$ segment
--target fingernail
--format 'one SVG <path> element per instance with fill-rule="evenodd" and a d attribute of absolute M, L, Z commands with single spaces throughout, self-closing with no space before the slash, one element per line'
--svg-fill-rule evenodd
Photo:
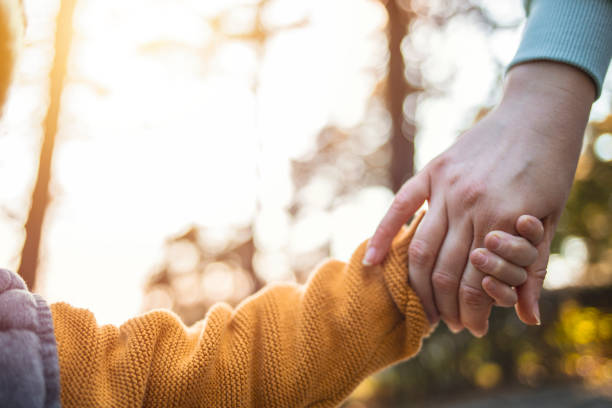
<path fill-rule="evenodd" d="M 534 305 L 533 310 L 533 314 L 536 319 L 537 323 L 535 324 L 540 325 L 541 325 L 541 319 L 540 315 L 539 304 L 536 302 Z"/>
<path fill-rule="evenodd" d="M 492 234 L 490 239 L 489 239 L 492 249 L 498 249 L 500 245 L 500 240 L 497 234 Z"/>
<path fill-rule="evenodd" d="M 463 326 L 459 324 L 447 323 L 447 326 L 450 331 L 455 334 L 456 334 L 462 331 L 463 330 Z"/>
<path fill-rule="evenodd" d="M 362 259 L 362 264 L 365 266 L 372 266 L 376 255 L 376 250 L 373 246 L 367 249 L 367 250 L 363 260 Z"/>
<path fill-rule="evenodd" d="M 486 263 L 486 258 L 484 254 L 480 250 L 476 250 L 472 255 L 472 263 L 476 266 L 482 266 Z"/>
<path fill-rule="evenodd" d="M 489 325 L 488 320 L 483 330 L 482 331 L 478 330 L 473 330 L 472 333 L 475 337 L 480 338 L 484 337 L 486 335 L 488 331 Z"/>

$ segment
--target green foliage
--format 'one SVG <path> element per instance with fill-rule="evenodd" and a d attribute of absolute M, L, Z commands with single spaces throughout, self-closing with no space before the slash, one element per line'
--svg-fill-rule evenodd
<path fill-rule="evenodd" d="M 605 161 L 600 158 L 594 148 L 595 144 L 599 137 L 612 132 L 612 114 L 607 119 L 601 122 L 591 124 L 587 136 L 586 146 L 578 164 L 575 181 L 567 203 L 566 209 L 562 215 L 556 235 L 553 241 L 552 252 L 561 252 L 561 246 L 565 239 L 571 236 L 580 238 L 584 240 L 588 249 L 588 266 L 583 277 L 583 283 L 590 284 L 604 284 L 612 282 L 612 161 Z"/>
<path fill-rule="evenodd" d="M 543 325 L 539 327 L 527 327 L 517 319 L 513 309 L 495 309 L 490 322 L 490 333 L 479 340 L 466 332 L 454 335 L 442 325 L 424 342 L 423 349 L 414 359 L 385 371 L 366 380 L 356 391 L 351 401 L 360 401 L 370 408 L 420 406 L 425 402 L 442 402 L 472 393 L 482 393 L 515 385 L 537 387 L 553 382 L 578 380 L 603 390 L 612 388 L 612 306 L 608 300 L 612 294 L 612 287 L 591 289 L 573 289 L 545 293 L 541 302 Z"/>

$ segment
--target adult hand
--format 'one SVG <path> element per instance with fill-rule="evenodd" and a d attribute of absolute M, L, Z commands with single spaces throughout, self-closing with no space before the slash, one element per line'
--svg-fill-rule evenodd
<path fill-rule="evenodd" d="M 584 130 L 596 90 L 590 78 L 580 70 L 564 64 L 540 61 L 516 66 L 507 75 L 503 98 L 498 107 L 459 138 L 455 144 L 436 158 L 402 186 L 371 240 L 364 261 L 371 264 L 379 263 L 385 256 L 392 239 L 401 227 L 426 200 L 429 204 L 429 209 L 418 229 L 409 248 L 409 283 L 420 297 L 430 321 L 444 320 L 451 330 L 458 331 L 465 327 L 478 337 L 486 334 L 492 301 L 482 288 L 483 274 L 468 261 L 469 252 L 483 246 L 486 234 L 495 229 L 516 235 L 515 223 L 520 215 L 530 214 L 542 220 L 545 229 L 544 238 L 538 246 L 539 254 L 534 266 L 530 268 L 526 283 L 518 289 L 519 315 L 525 323 L 536 324 L 539 320 L 537 302 L 545 273 L 550 244 L 572 183 L 581 147 Z"/>

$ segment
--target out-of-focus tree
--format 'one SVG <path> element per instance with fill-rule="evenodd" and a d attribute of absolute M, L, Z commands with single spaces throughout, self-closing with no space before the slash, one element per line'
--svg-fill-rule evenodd
<path fill-rule="evenodd" d="M 612 284 L 612 114 L 604 120 L 591 124 L 587 132 L 586 146 L 578 164 L 575 182 L 553 243 L 553 252 L 569 257 L 580 257 L 582 273 L 575 277 L 575 284 L 592 285 Z"/>
<path fill-rule="evenodd" d="M 73 17 L 77 0 L 61 0 L 57 20 L 54 47 L 55 53 L 50 74 L 50 97 L 46 115 L 43 126 L 43 136 L 41 144 L 36 181 L 32 194 L 31 207 L 25 225 L 25 239 L 22 250 L 18 272 L 30 288 L 35 287 L 41 249 L 42 235 L 46 212 L 50 202 L 49 188 L 52 175 L 52 162 L 60 113 L 62 92 L 64 88 L 73 30 Z"/>
<path fill-rule="evenodd" d="M 275 274 L 286 279 L 304 281 L 313 267 L 324 258 L 330 255 L 330 235 L 310 248 L 291 248 L 285 244 L 280 248 L 267 249 L 264 244 L 266 231 L 260 220 L 268 216 L 280 217 L 295 226 L 306 221 L 314 213 L 331 214 L 341 202 L 359 190 L 369 186 L 385 186 L 396 190 L 413 171 L 414 122 L 416 94 L 420 89 L 418 70 L 412 69 L 412 75 L 408 79 L 402 51 L 402 42 L 412 19 L 416 16 L 409 8 L 394 1 L 385 2 L 388 15 L 387 33 L 386 72 L 379 73 L 379 83 L 371 99 L 363 122 L 354 129 L 342 129 L 332 126 L 325 127 L 317 137 L 315 149 L 306 156 L 294 159 L 291 164 L 291 177 L 295 193 L 288 208 L 267 208 L 265 198 L 259 198 L 253 225 L 242 232 L 237 242 L 231 231 L 226 234 L 228 252 L 212 254 L 211 262 L 222 262 L 220 258 L 230 254 L 236 248 L 251 247 L 252 261 L 241 264 L 253 282 L 264 282 L 274 278 L 275 272 L 269 269 L 287 269 Z M 203 316 L 210 302 L 204 299 L 193 302 L 191 309 L 184 304 L 190 297 L 181 294 L 172 268 L 175 244 L 188 245 L 205 258 L 211 254 L 199 240 L 190 238 L 206 232 L 205 228 L 193 226 L 187 235 L 182 234 L 168 241 L 167 256 L 147 284 L 145 308 L 170 305 L 187 321 L 191 321 L 190 316 Z M 212 20 L 219 37 L 203 54 L 209 59 L 224 41 L 241 41 L 254 44 L 261 58 L 267 40 L 279 30 L 287 30 L 309 23 L 305 21 L 288 27 L 267 27 L 262 18 L 269 1 L 260 1 L 254 5 L 253 22 L 245 32 L 226 31 L 225 21 L 231 20 L 232 9 L 226 11 Z M 209 272 L 199 263 L 194 263 L 191 271 L 182 274 L 192 276 L 193 282 L 204 280 Z M 231 295 L 220 299 L 234 304 L 241 298 Z M 145 49 L 152 52 L 164 44 L 153 44 Z M 412 104 L 405 104 L 406 96 L 413 93 Z M 163 290 L 172 295 L 163 297 L 159 296 Z M 258 81 L 256 75 L 253 88 L 257 91 Z M 166 303 L 156 303 L 161 298 L 166 299 Z M 265 177 L 260 166 L 260 177 Z M 250 287 L 256 289 L 261 286 L 257 284 Z M 241 269 L 225 268 L 229 271 Z"/>
<path fill-rule="evenodd" d="M 417 104 L 422 97 L 443 94 L 453 75 L 438 81 L 428 81 L 423 74 L 426 52 L 416 47 L 409 37 L 421 24 L 442 28 L 459 18 L 465 18 L 489 33 L 508 26 L 496 21 L 478 1 L 388 1 L 383 2 L 387 12 L 385 64 L 383 72 L 377 73 L 377 85 L 371 96 L 361 123 L 348 129 L 330 123 L 316 137 L 316 145 L 305 154 L 292 159 L 290 167 L 293 191 L 289 204 L 268 208 L 269 200 L 261 195 L 252 225 L 237 229 L 220 231 L 195 225 L 167 240 L 165 257 L 147 283 L 145 308 L 172 307 L 188 324 L 202 318 L 214 301 L 226 301 L 234 305 L 273 279 L 304 280 L 317 263 L 332 252 L 333 241 L 329 234 L 321 233 L 308 245 L 291 245 L 286 229 L 297 230 L 319 218 L 330 220 L 342 204 L 354 199 L 360 191 L 377 186 L 395 191 L 413 171 L 413 145 Z M 612 383 L 612 351 L 609 347 L 611 315 L 608 286 L 591 289 L 577 289 L 545 293 L 541 307 L 544 324 L 541 328 L 528 328 L 518 321 L 513 310 L 496 310 L 491 319 L 490 334 L 481 340 L 464 333 L 455 336 L 441 327 L 427 340 L 421 353 L 414 359 L 369 379 L 358 389 L 352 400 L 369 407 L 409 406 L 407 401 L 417 404 L 436 395 L 452 396 L 510 385 L 532 386 L 578 378 L 599 386 Z M 611 144 L 612 119 L 592 124 L 591 140 L 580 162 L 576 182 L 553 249 L 558 252 L 569 239 L 578 238 L 587 244 L 588 260 L 584 281 L 602 284 L 610 269 L 610 161 L 598 159 L 597 145 Z M 223 32 L 227 14 L 215 18 L 221 41 L 249 41 L 261 52 L 271 34 L 260 18 L 268 2 L 255 3 L 254 23 L 244 32 Z M 284 223 L 272 249 L 266 245 L 265 234 L 273 234 L 261 220 L 271 214 Z M 576 325 L 591 331 L 586 337 L 571 328 Z M 481 112 L 486 112 L 493 101 L 493 91 L 490 100 L 483 101 Z M 504 65 L 497 61 L 498 76 L 500 86 Z M 264 186 L 268 183 L 260 166 L 260 180 Z M 253 87 L 257 91 L 258 79 L 254 73 Z"/>
<path fill-rule="evenodd" d="M 256 224 L 240 229 L 211 232 L 207 227 L 191 226 L 186 232 L 168 239 L 165 258 L 146 283 L 144 309 L 163 307 L 171 308 L 181 316 L 186 323 L 192 323 L 200 319 L 214 302 L 221 301 L 234 305 L 252 293 L 263 287 L 265 280 L 256 273 L 255 263 L 258 251 L 256 243 Z M 283 26 L 271 26 L 265 24 L 263 14 L 271 1 L 261 0 L 253 4 L 244 6 L 239 10 L 225 9 L 211 19 L 211 24 L 215 29 L 215 38 L 206 49 L 200 50 L 203 58 L 210 59 L 226 43 L 239 42 L 250 44 L 255 50 L 260 63 L 267 42 L 279 32 L 302 27 L 307 21 L 303 21 Z M 232 21 L 246 8 L 251 17 L 250 24 L 233 25 Z M 142 47 L 142 52 L 155 52 L 169 44 L 156 42 Z M 252 88 L 256 94 L 259 86 L 258 72 L 253 72 Z M 260 213 L 263 205 L 259 191 L 256 210 Z M 257 170 L 261 179 L 261 162 Z"/>
<path fill-rule="evenodd" d="M 168 239 L 163 263 L 149 280 L 145 300 L 144 308 L 166 307 L 173 310 L 180 315 L 187 325 L 202 319 L 203 313 L 216 302 L 223 301 L 235 305 L 250 294 L 262 288 L 265 283 L 254 273 L 253 260 L 255 250 L 251 228 L 234 231 L 225 231 L 221 234 L 217 231 L 192 227 L 182 234 Z"/>
<path fill-rule="evenodd" d="M 416 129 L 414 122 L 416 114 L 416 103 L 405 103 L 405 101 L 415 100 L 414 94 L 411 99 L 407 99 L 408 95 L 419 92 L 420 78 L 419 74 L 407 78 L 405 73 L 406 69 L 402 48 L 402 42 L 406 36 L 410 23 L 416 16 L 411 7 L 403 7 L 397 0 L 387 0 L 385 4 L 388 17 L 387 30 L 389 54 L 388 69 L 386 84 L 387 106 L 391 119 L 392 126 L 390 146 L 391 150 L 390 173 L 392 189 L 395 193 L 412 174 L 414 169 L 414 140 Z"/>

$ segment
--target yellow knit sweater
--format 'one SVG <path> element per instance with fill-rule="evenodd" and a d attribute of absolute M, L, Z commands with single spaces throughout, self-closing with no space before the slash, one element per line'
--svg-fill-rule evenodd
<path fill-rule="evenodd" d="M 233 310 L 225 304 L 214 305 L 202 321 L 188 328 L 171 312 L 159 310 L 131 319 L 118 328 L 110 325 L 98 326 L 91 312 L 61 303 L 52 305 L 60 368 L 62 406 L 67 407 L 332 407 L 340 403 L 367 376 L 389 365 L 411 357 L 419 350 L 422 338 L 431 330 L 419 300 L 407 284 L 407 248 L 419 219 L 397 236 L 391 251 L 381 266 L 362 267 L 365 243 L 356 250 L 348 264 L 332 260 L 323 263 L 304 286 L 283 284 L 270 286 L 244 301 Z"/>

